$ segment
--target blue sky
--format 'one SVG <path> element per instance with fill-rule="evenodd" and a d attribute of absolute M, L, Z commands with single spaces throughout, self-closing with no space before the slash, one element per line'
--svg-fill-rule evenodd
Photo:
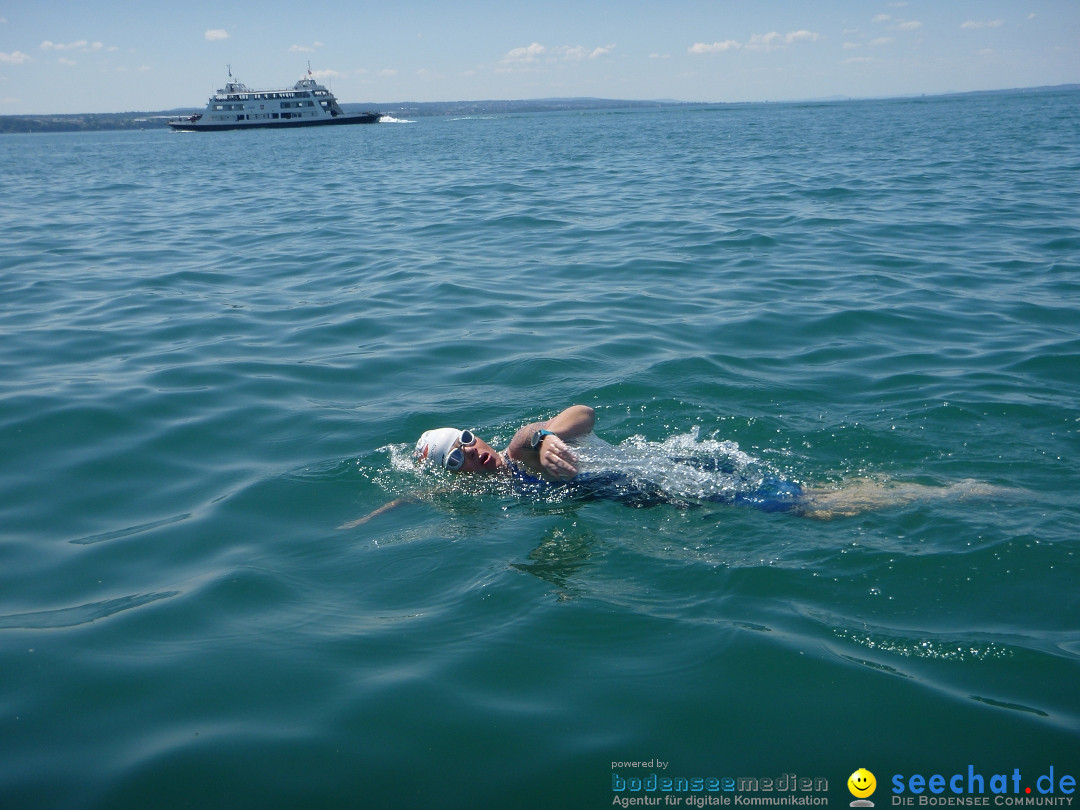
<path fill-rule="evenodd" d="M 292 84 L 310 66 L 346 102 L 373 102 L 592 97 L 720 102 L 797 100 L 838 96 L 870 97 L 992 89 L 1080 82 L 1080 0 L 945 0 L 798 2 L 791 0 L 457 0 L 397 0 L 381 4 L 352 1 L 210 0 L 36 0 L 0 1 L 0 114 L 107 112 L 201 106 L 226 77 L 226 64 L 250 87 L 269 88 Z"/>

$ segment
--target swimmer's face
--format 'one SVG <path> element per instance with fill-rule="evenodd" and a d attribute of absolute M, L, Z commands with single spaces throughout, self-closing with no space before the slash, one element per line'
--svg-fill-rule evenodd
<path fill-rule="evenodd" d="M 487 473 L 496 472 L 502 465 L 503 461 L 498 452 L 482 439 L 475 437 L 475 441 L 469 445 L 461 445 L 460 441 L 455 444 L 464 455 L 464 462 L 458 471 L 470 473 Z"/>

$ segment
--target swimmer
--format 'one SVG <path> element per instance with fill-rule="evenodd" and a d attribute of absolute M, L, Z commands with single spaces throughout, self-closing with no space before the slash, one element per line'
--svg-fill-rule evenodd
<path fill-rule="evenodd" d="M 417 458 L 456 472 L 477 473 L 511 472 L 519 464 L 548 480 L 557 481 L 568 481 L 578 474 L 576 457 L 567 443 L 581 438 L 592 432 L 595 422 L 595 414 L 593 408 L 583 405 L 572 405 L 550 420 L 528 424 L 517 431 L 505 450 L 500 453 L 469 430 L 442 428 L 426 431 L 416 443 Z"/>
<path fill-rule="evenodd" d="M 852 516 L 866 511 L 943 498 L 987 497 L 1005 495 L 1009 490 L 970 480 L 947 486 L 936 487 L 910 483 L 892 483 L 863 479 L 835 489 L 811 488 L 768 475 L 754 488 L 743 491 L 727 491 L 688 498 L 665 491 L 662 487 L 616 470 L 579 473 L 579 460 L 572 446 L 591 435 L 596 421 L 593 407 L 573 405 L 549 420 L 530 423 L 518 430 L 504 451 L 498 451 L 470 430 L 447 427 L 425 431 L 417 442 L 415 452 L 418 462 L 457 473 L 507 475 L 519 490 L 537 493 L 561 485 L 573 498 L 614 500 L 635 507 L 669 504 L 684 507 L 701 505 L 701 501 L 742 504 L 770 512 L 786 512 L 822 520 Z M 343 529 L 358 526 L 415 498 L 398 498 L 365 516 L 338 527 Z M 708 460 L 679 458 L 668 461 L 700 469 L 710 469 Z"/>
<path fill-rule="evenodd" d="M 472 431 L 453 428 L 439 428 L 424 432 L 416 444 L 416 456 L 419 461 L 455 472 L 488 474 L 517 472 L 526 469 L 536 473 L 551 481 L 569 481 L 577 474 L 576 457 L 566 443 L 590 434 L 596 421 L 593 408 L 583 405 L 573 405 L 549 420 L 528 424 L 517 431 L 505 450 L 499 452 Z M 363 517 L 338 527 L 342 529 L 353 528 L 414 499 L 405 496 L 390 502 Z"/>

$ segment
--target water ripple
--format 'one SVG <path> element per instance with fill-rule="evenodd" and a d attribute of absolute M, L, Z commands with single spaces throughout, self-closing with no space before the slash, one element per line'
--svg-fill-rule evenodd
<path fill-rule="evenodd" d="M 179 595 L 177 590 L 153 593 L 137 594 L 64 608 L 0 616 L 0 630 L 9 629 L 52 629 L 72 627 L 93 622 L 110 617 L 118 613 Z"/>
<path fill-rule="evenodd" d="M 8 137 L 0 154 L 0 444 L 0 630 L 0 705 L 8 757 L 0 762 L 0 792 L 40 806 L 128 806 L 157 794 L 191 806 L 231 785 L 264 785 L 266 803 L 365 804 L 565 804 L 605 776 L 586 764 L 641 754 L 755 773 L 798 762 L 835 772 L 825 753 L 850 748 L 852 705 L 876 708 L 878 760 L 1002 760 L 1035 770 L 1076 745 L 1079 602 L 1076 595 L 1080 375 L 1077 94 L 1065 93 L 417 121 L 409 126 L 184 138 L 160 131 Z M 502 447 L 525 421 L 548 418 L 573 401 L 595 406 L 600 437 L 629 453 L 707 444 L 738 454 L 736 468 L 829 487 L 886 481 L 937 486 L 975 478 L 1009 497 L 908 503 L 826 523 L 726 506 L 633 509 L 611 502 L 532 501 L 486 482 L 420 473 L 408 452 L 422 430 L 444 423 L 474 428 Z M 406 505 L 354 522 L 406 494 Z M 723 482 L 679 481 L 692 494 Z M 732 743 L 717 729 L 752 729 Z"/>

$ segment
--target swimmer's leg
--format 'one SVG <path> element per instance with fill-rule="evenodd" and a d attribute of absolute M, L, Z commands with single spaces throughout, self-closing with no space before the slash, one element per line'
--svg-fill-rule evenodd
<path fill-rule="evenodd" d="M 866 511 L 944 499 L 989 498 L 1004 498 L 1017 495 L 1019 491 L 988 484 L 969 479 L 947 486 L 932 486 L 910 483 L 885 482 L 862 479 L 838 489 L 805 488 L 797 511 L 804 516 L 822 520 L 853 516 Z"/>

